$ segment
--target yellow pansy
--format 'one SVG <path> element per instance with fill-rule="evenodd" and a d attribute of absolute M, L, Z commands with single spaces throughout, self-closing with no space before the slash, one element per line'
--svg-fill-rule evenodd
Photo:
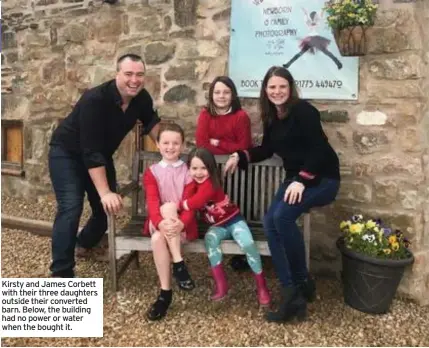
<path fill-rule="evenodd" d="M 391 250 L 389 249 L 383 249 L 383 252 L 387 255 L 389 255 L 391 252 Z"/>
<path fill-rule="evenodd" d="M 368 220 L 366 224 L 366 228 L 371 229 L 371 228 L 375 228 L 376 227 L 376 223 L 372 220 Z"/>
<path fill-rule="evenodd" d="M 350 228 L 350 232 L 354 234 L 358 234 L 362 232 L 364 227 L 364 225 L 360 223 L 355 223 L 357 224 L 351 224 Z"/>
<path fill-rule="evenodd" d="M 388 239 L 390 244 L 396 243 L 397 241 L 397 237 L 394 235 L 390 235 Z"/>
<path fill-rule="evenodd" d="M 340 229 L 344 229 L 345 227 L 350 226 L 350 221 L 342 221 L 340 224 Z"/>
<path fill-rule="evenodd" d="M 393 242 L 391 246 L 392 250 L 396 251 L 399 250 L 399 246 L 400 247 L 398 242 Z"/>

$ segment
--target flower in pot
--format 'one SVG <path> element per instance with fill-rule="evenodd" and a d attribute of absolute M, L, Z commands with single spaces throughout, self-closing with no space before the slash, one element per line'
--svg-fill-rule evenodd
<path fill-rule="evenodd" d="M 342 276 L 345 302 L 352 307 L 366 313 L 386 313 L 389 309 L 403 275 L 406 266 L 412 264 L 414 260 L 413 253 L 409 250 L 410 242 L 399 230 L 393 230 L 384 225 L 380 220 L 365 220 L 362 215 L 354 215 L 350 220 L 342 221 L 340 226 L 343 236 L 338 239 L 337 246 L 342 254 Z"/>
<path fill-rule="evenodd" d="M 367 39 L 366 34 L 367 28 L 373 26 L 376 16 L 378 5 L 374 4 L 372 0 L 330 0 L 325 3 L 324 9 L 327 14 L 327 20 L 329 25 L 332 29 L 340 53 L 344 56 L 358 56 L 365 55 L 367 51 Z"/>

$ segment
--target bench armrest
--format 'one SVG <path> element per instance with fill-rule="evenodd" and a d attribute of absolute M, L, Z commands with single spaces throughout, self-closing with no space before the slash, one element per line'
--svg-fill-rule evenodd
<path fill-rule="evenodd" d="M 118 193 L 119 194 L 123 196 L 127 196 L 128 195 L 134 191 L 138 189 L 138 184 L 136 181 L 132 181 L 119 188 Z"/>

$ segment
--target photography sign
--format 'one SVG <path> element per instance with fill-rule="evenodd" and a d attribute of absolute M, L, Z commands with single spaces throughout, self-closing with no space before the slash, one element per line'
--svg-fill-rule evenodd
<path fill-rule="evenodd" d="M 323 99 L 354 100 L 358 99 L 358 58 L 352 57 L 343 57 L 339 52 L 330 27 L 328 25 L 323 8 L 325 0 L 232 0 L 230 53 L 229 60 L 229 75 L 236 83 L 240 97 L 258 97 L 263 77 L 268 69 L 273 65 L 287 67 L 296 80 L 302 97 L 306 99 Z"/>

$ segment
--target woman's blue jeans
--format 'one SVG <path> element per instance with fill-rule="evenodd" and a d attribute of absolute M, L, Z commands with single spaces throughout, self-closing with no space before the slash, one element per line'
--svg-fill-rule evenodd
<path fill-rule="evenodd" d="M 49 153 L 49 167 L 50 175 L 57 202 L 57 211 L 53 227 L 52 238 L 52 262 L 50 268 L 53 276 L 68 277 L 74 277 L 73 269 L 75 265 L 74 253 L 76 243 L 85 248 L 91 248 L 100 242 L 107 229 L 107 217 L 101 204 L 99 196 L 80 155 L 73 154 L 56 145 L 51 145 Z M 83 208 L 85 191 L 92 210 L 92 215 L 78 237 L 77 235 L 79 223 Z M 116 177 L 113 163 L 111 159 L 106 167 L 107 178 L 111 191 L 116 192 Z"/>
<path fill-rule="evenodd" d="M 284 202 L 284 194 L 291 181 L 287 181 L 281 185 L 275 196 L 273 201 L 266 214 L 263 221 L 265 234 L 268 242 L 276 274 L 281 283 L 285 287 L 292 286 L 303 282 L 308 278 L 308 272 L 306 263 L 305 246 L 303 236 L 295 221 L 304 213 L 313 207 L 326 205 L 334 201 L 340 186 L 340 181 L 338 180 L 323 178 L 318 186 L 307 188 L 304 190 L 301 202 L 292 205 L 288 203 Z"/>

